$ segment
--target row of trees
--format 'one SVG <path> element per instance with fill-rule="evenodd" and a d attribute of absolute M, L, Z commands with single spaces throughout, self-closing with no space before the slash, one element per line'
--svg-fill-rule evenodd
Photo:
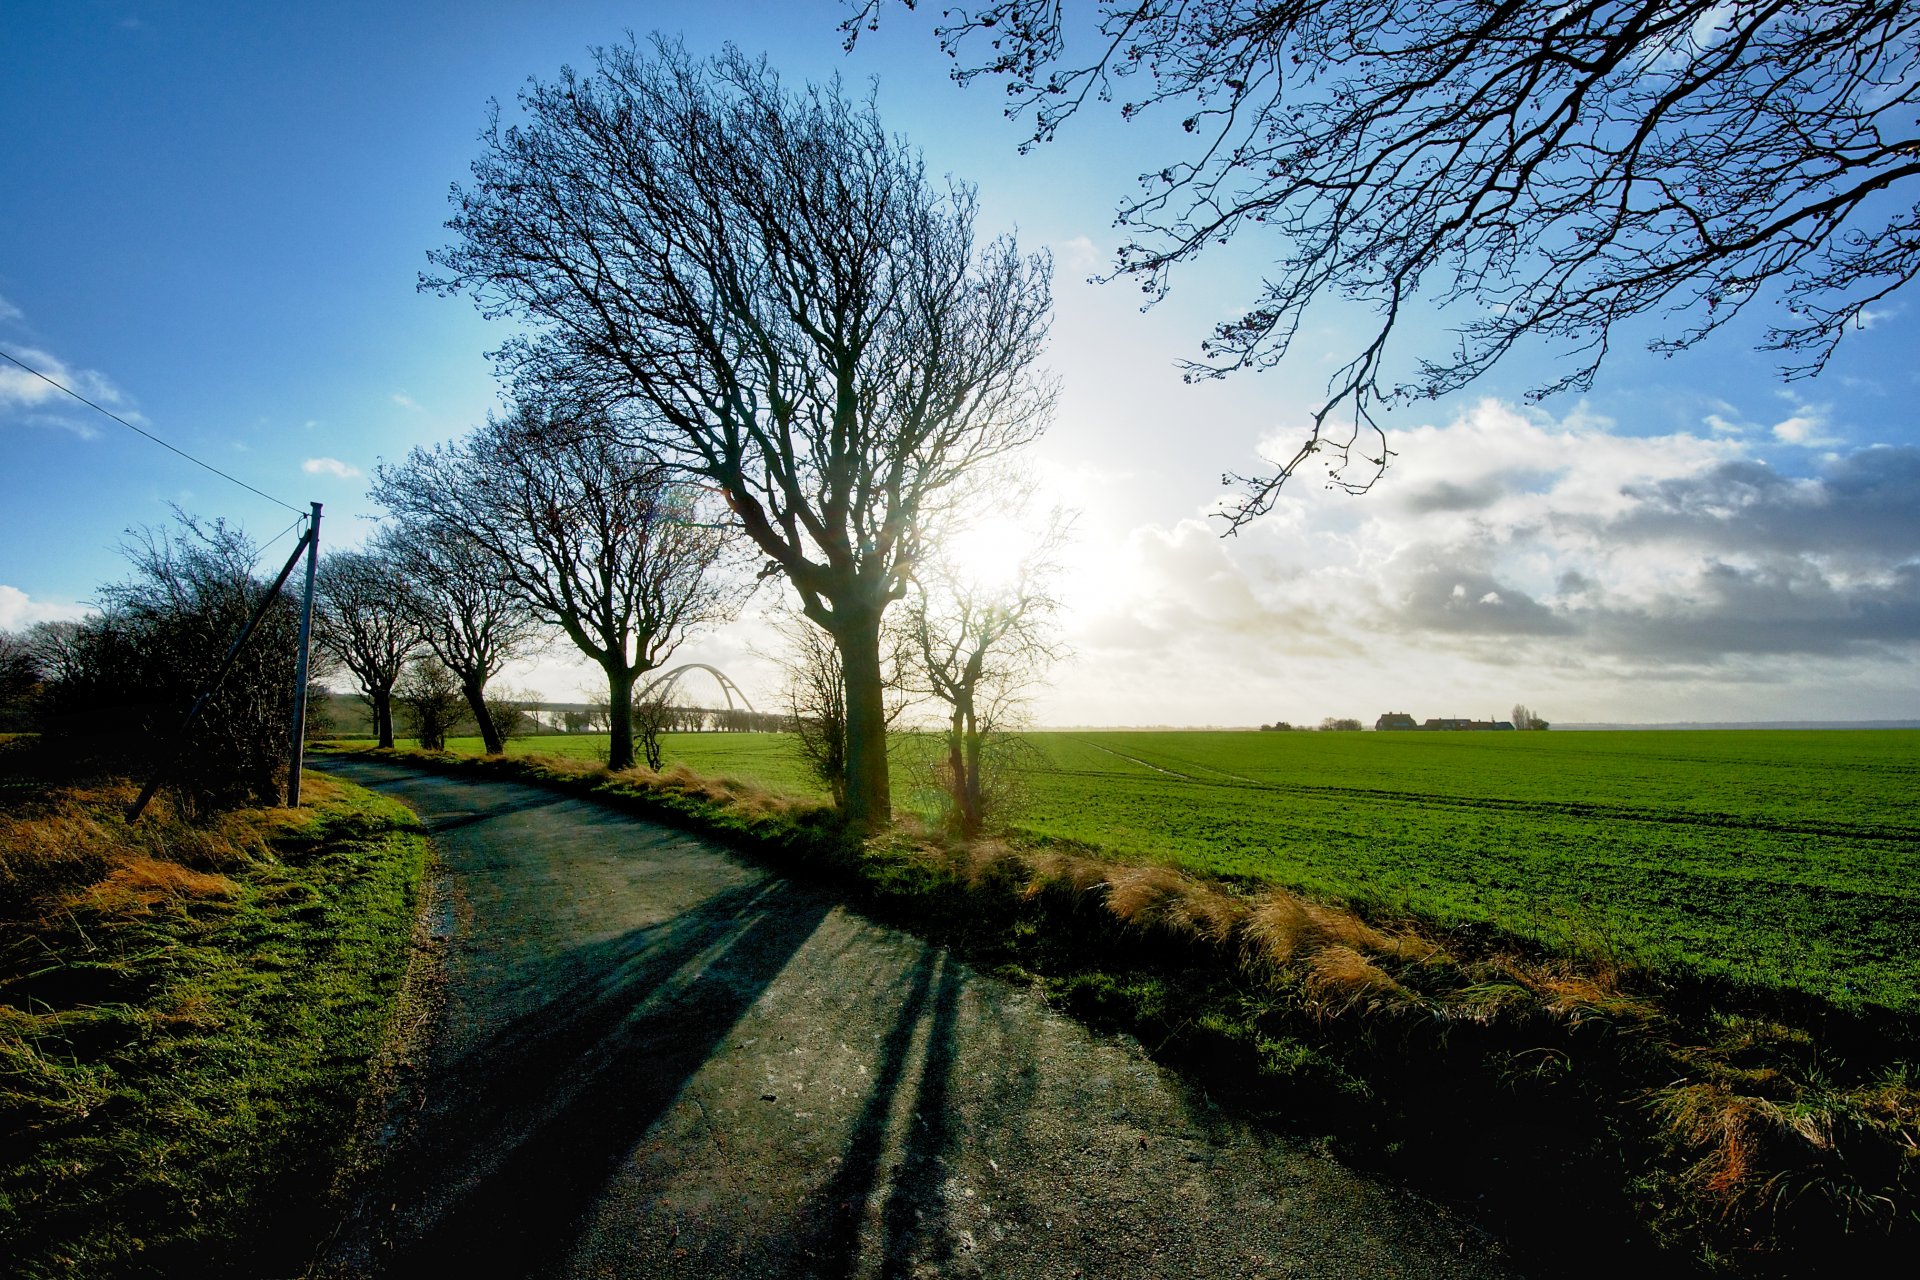
<path fill-rule="evenodd" d="M 560 442 L 568 460 L 604 446 L 613 465 L 672 476 L 658 500 L 659 530 L 698 544 L 721 524 L 745 543 L 766 579 L 779 579 L 830 651 L 828 717 L 838 725 L 826 754 L 847 817 L 865 827 L 889 820 L 887 652 L 898 605 L 929 577 L 937 537 L 959 519 L 984 469 L 1038 437 L 1049 419 L 1055 388 L 1036 366 L 1050 322 L 1050 258 L 1021 252 L 1012 238 L 976 241 L 972 188 L 929 178 L 918 155 L 884 130 L 871 101 L 850 100 L 837 83 L 789 92 L 769 68 L 732 50 L 705 62 L 660 39 L 598 51 L 593 71 L 533 84 L 520 95 L 520 123 L 491 122 L 470 184 L 455 191 L 450 244 L 435 252 L 423 288 L 470 295 L 486 314 L 518 318 L 528 331 L 495 355 L 523 410 L 452 452 L 419 455 L 380 477 L 375 491 L 404 522 L 450 511 L 496 561 L 547 525 L 547 500 L 528 476 L 503 467 L 497 480 L 448 498 L 445 474 L 465 470 L 501 435 Z M 616 556 L 582 560 L 555 546 L 532 571 L 495 578 L 604 662 L 612 706 L 624 705 L 631 678 L 682 629 L 722 615 L 728 600 L 701 591 L 676 613 L 679 584 L 717 579 L 673 572 L 658 582 Z M 960 631 L 919 648 L 926 683 L 952 699 L 962 740 L 956 776 L 967 776 L 966 732 L 978 730 L 986 656 L 1014 645 L 1001 614 L 932 597 L 925 619 Z M 661 626 L 620 632 L 623 591 L 660 610 Z M 591 570 L 584 578 L 551 572 L 563 563 Z"/>
<path fill-rule="evenodd" d="M 848 817 L 858 827 L 890 820 L 887 724 L 905 697 L 924 693 L 947 709 L 947 776 L 961 826 L 979 823 L 988 745 L 1023 671 L 1052 651 L 1042 635 L 1052 599 L 1032 584 L 986 593 L 941 570 L 940 544 L 992 496 L 989 472 L 1045 429 L 1055 390 L 1036 365 L 1049 326 L 1051 261 L 1005 238 L 977 241 L 973 189 L 928 177 L 918 154 L 884 130 L 871 101 L 850 100 L 837 84 L 789 92 L 766 65 L 731 51 L 705 62 L 658 40 L 599 52 L 593 72 L 528 88 L 519 125 L 492 124 L 423 288 L 470 294 L 484 311 L 521 320 L 525 333 L 496 355 L 509 389 L 508 408 L 462 439 L 378 468 L 372 494 L 392 518 L 363 551 L 328 555 L 319 574 L 318 640 L 368 697 L 381 741 L 392 741 L 395 695 L 403 689 L 416 717 L 458 695 L 491 752 L 503 744 L 486 692 L 505 664 L 556 630 L 600 666 L 607 680 L 612 764 L 635 759 L 634 684 L 696 629 L 728 616 L 755 582 L 778 580 L 813 642 L 795 703 Z M 222 614 L 191 638 L 216 656 L 239 625 Z M 235 560 L 221 576 L 243 617 L 251 579 Z M 290 651 L 276 632 L 249 649 L 262 659 Z M 156 701 L 156 730 L 184 708 L 171 696 Z M 284 689 L 286 681 L 242 679 L 234 690 Z M 138 613 L 131 597 L 108 600 L 116 620 Z M 223 556 L 218 527 L 204 543 Z"/>

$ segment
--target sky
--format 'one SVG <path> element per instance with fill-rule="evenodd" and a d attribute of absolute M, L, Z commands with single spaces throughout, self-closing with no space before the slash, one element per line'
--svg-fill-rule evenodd
<path fill-rule="evenodd" d="M 1548 367 L 1526 349 L 1464 392 L 1390 414 L 1396 465 L 1358 498 L 1298 477 L 1270 515 L 1223 539 L 1221 477 L 1293 448 L 1333 366 L 1351 353 L 1365 317 L 1330 306 L 1316 312 L 1280 368 L 1193 386 L 1178 371 L 1214 323 L 1239 313 L 1279 246 L 1247 233 L 1174 275 L 1170 296 L 1145 312 L 1133 285 L 1094 283 L 1119 241 L 1112 215 L 1141 170 L 1177 155 L 1177 121 L 1096 110 L 1024 156 L 995 84 L 954 85 L 928 13 L 899 10 L 844 54 L 838 0 L 753 4 L 439 2 L 215 5 L 133 0 L 9 0 L 0 69 L 0 348 L 287 507 L 217 477 L 9 366 L 0 365 L 0 629 L 82 614 L 100 585 L 124 576 L 127 530 L 168 524 L 172 508 L 238 523 L 263 544 L 263 571 L 277 570 L 296 511 L 322 501 L 324 546 L 357 546 L 375 525 L 366 482 L 376 463 L 463 433 L 498 403 L 486 354 L 513 330 L 415 286 L 429 250 L 445 244 L 449 187 L 465 179 L 492 99 L 510 114 L 517 89 L 633 32 L 679 34 L 696 54 L 733 42 L 797 83 L 837 76 L 874 89 L 884 122 L 923 151 L 929 168 L 978 184 L 981 229 L 1054 254 L 1056 311 L 1047 363 L 1062 388 L 1054 423 L 1022 465 L 1047 501 L 1078 512 L 1060 583 L 1067 658 L 1032 697 L 1031 719 L 1049 725 L 1239 725 L 1380 715 L 1503 717 L 1516 701 L 1560 723 L 1920 719 L 1920 368 L 1915 294 L 1894 295 L 1815 380 L 1783 383 L 1747 325 L 1669 359 L 1639 349 L 1656 328 L 1630 331 L 1589 392 L 1528 404 L 1521 393 Z M 721 666 L 761 705 L 778 702 L 765 590 L 733 625 L 690 639 L 675 658 Z M 590 696 L 596 674 L 557 647 L 507 672 L 506 684 L 554 701 Z M 1413 336 L 1440 340 L 1457 314 L 1417 317 Z"/>

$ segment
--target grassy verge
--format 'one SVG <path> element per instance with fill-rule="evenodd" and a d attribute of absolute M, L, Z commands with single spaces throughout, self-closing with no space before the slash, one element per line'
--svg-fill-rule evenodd
<path fill-rule="evenodd" d="M 130 829 L 118 816 L 135 789 L 122 779 L 35 780 L 26 751 L 0 750 L 0 775 L 14 778 L 0 823 L 0 1188 L 0 1238 L 9 1257 L 2 1271 L 24 1277 L 281 1274 L 300 1270 L 326 1224 L 328 1194 L 405 966 L 428 845 L 407 810 L 362 790 L 312 778 L 302 811 L 246 811 L 191 825 L 159 805 Z"/>
<path fill-rule="evenodd" d="M 1292 1131 L 1332 1137 L 1345 1155 L 1467 1204 L 1551 1274 L 1602 1272 L 1633 1264 L 1659 1273 L 1844 1274 L 1920 1247 L 1920 1029 L 1909 1019 L 1864 1020 L 1836 1011 L 1747 1007 L 1652 972 L 1570 959 L 1487 930 L 1447 930 L 1410 918 L 1368 917 L 1287 891 L 1207 882 L 1170 868 L 1109 862 L 1080 849 L 954 843 L 904 829 L 862 845 L 849 839 L 823 805 L 676 768 L 615 774 L 578 759 L 466 757 L 403 752 L 373 754 L 457 774 L 517 779 L 587 795 L 718 836 L 775 867 L 832 877 L 873 913 L 959 947 L 978 964 L 1036 985 L 1086 1021 L 1128 1031 L 1216 1097 Z"/>

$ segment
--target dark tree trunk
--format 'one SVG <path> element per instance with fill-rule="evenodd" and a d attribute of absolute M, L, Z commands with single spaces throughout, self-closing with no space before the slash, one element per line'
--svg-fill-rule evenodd
<path fill-rule="evenodd" d="M 977 775 L 977 751 L 967 732 L 967 718 L 962 708 L 956 704 L 951 714 L 948 744 L 948 782 L 953 809 L 953 819 L 960 833 L 967 836 L 977 835 L 980 826 Z"/>
<path fill-rule="evenodd" d="M 971 836 L 978 835 L 984 824 L 984 807 L 981 778 L 981 746 L 980 735 L 969 691 L 962 714 L 965 752 L 964 801 L 962 816 L 962 826 L 964 834 Z"/>
<path fill-rule="evenodd" d="M 891 822 L 890 780 L 888 771 L 887 728 L 879 640 L 880 615 L 877 611 L 869 615 L 847 618 L 834 636 L 841 655 L 846 694 L 846 785 L 844 811 L 849 823 L 860 830 L 877 830 Z"/>
<path fill-rule="evenodd" d="M 375 687 L 371 697 L 378 747 L 388 749 L 395 747 L 392 708 L 392 685 L 381 688 Z"/>
<path fill-rule="evenodd" d="M 462 689 L 470 711 L 481 733 L 485 753 L 489 755 L 503 754 L 504 745 L 485 702 L 483 684 L 462 681 Z"/>
<path fill-rule="evenodd" d="M 633 725 L 632 694 L 635 678 L 634 672 L 622 666 L 607 666 L 606 671 L 609 689 L 609 769 L 622 770 L 632 767 L 635 761 Z"/>

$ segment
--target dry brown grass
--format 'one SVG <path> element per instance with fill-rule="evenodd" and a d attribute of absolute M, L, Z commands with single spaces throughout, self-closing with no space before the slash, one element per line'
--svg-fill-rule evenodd
<path fill-rule="evenodd" d="M 1682 1179 L 1731 1204 L 1760 1194 L 1764 1188 L 1754 1174 L 1763 1166 L 1778 1167 L 1778 1159 L 1767 1159 L 1770 1147 L 1781 1145 L 1802 1147 L 1800 1162 L 1833 1150 L 1832 1114 L 1824 1110 L 1788 1112 L 1771 1102 L 1738 1093 L 1717 1082 L 1699 1082 L 1674 1087 L 1659 1098 L 1654 1109 L 1694 1159 Z"/>
<path fill-rule="evenodd" d="M 128 824 L 121 815 L 138 792 L 134 782 L 106 779 L 56 789 L 21 812 L 0 815 L 0 912 L 22 919 L 83 904 L 99 915 L 141 914 L 163 900 L 225 897 L 233 886 L 223 873 L 264 855 L 273 835 L 307 820 L 297 811 L 249 811 L 196 822 L 185 819 L 163 792 L 136 823 Z M 333 784 L 316 779 L 315 799 L 338 793 Z"/>
<path fill-rule="evenodd" d="M 1306 988 L 1314 1011 L 1322 1016 L 1412 1004 L 1416 999 L 1373 961 L 1348 945 L 1336 943 L 1320 947 L 1312 955 L 1307 965 Z"/>

